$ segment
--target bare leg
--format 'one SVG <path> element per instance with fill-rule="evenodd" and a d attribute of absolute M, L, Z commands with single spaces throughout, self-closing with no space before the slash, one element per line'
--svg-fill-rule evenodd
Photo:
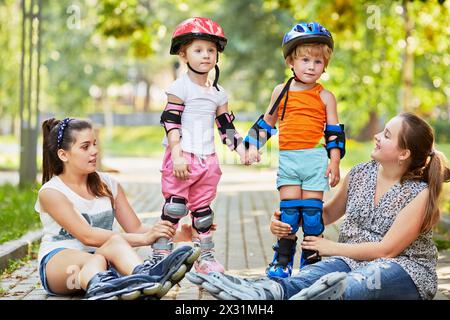
<path fill-rule="evenodd" d="M 107 261 L 104 257 L 98 254 L 93 254 L 89 260 L 85 263 L 80 271 L 79 276 L 79 280 L 81 288 L 86 291 L 89 280 L 93 277 L 100 272 L 106 271 L 108 266 Z"/>
<path fill-rule="evenodd" d="M 143 263 L 143 260 L 137 253 L 123 237 L 119 235 L 113 235 L 106 243 L 96 250 L 96 254 L 102 255 L 106 260 L 111 262 L 114 266 L 121 274 L 128 275 L 132 274 L 135 267 Z"/>
<path fill-rule="evenodd" d="M 130 275 L 136 266 L 143 263 L 143 261 L 129 244 L 128 242 L 119 235 L 114 235 L 106 242 L 93 254 L 71 249 L 66 249 L 54 255 L 47 264 L 46 269 L 47 282 L 51 291 L 57 294 L 74 294 L 81 289 L 86 290 L 87 284 L 94 275 L 107 269 L 107 262 L 110 261 L 120 273 Z"/>
<path fill-rule="evenodd" d="M 98 257 L 89 253 L 72 249 L 65 249 L 54 255 L 46 265 L 46 271 L 47 283 L 51 291 L 57 294 L 77 294 L 81 289 L 85 289 L 87 282 L 90 278 L 89 274 L 95 274 L 106 270 L 106 263 L 100 263 Z M 98 262 L 90 264 L 90 270 L 86 276 L 84 283 L 84 286 L 80 284 L 79 277 L 80 270 L 92 259 Z"/>
<path fill-rule="evenodd" d="M 322 200 L 323 198 L 323 191 L 316 191 L 302 190 L 303 198 L 301 199 L 318 199 Z"/>

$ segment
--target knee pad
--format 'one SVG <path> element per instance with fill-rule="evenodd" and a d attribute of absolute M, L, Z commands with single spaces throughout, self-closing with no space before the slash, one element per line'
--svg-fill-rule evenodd
<path fill-rule="evenodd" d="M 317 236 L 323 233 L 324 229 L 325 229 L 322 216 L 323 208 L 323 201 L 319 199 L 307 199 L 302 201 L 303 203 L 301 210 L 302 218 L 302 224 L 303 232 L 305 236 Z"/>
<path fill-rule="evenodd" d="M 163 208 L 163 211 L 161 216 L 162 220 L 166 220 L 176 224 L 180 221 L 179 220 L 188 214 L 188 209 L 186 205 L 186 199 L 185 199 L 181 197 L 174 196 L 170 196 L 170 197 L 166 199 L 166 202 Z"/>
<path fill-rule="evenodd" d="M 206 233 L 210 230 L 211 226 L 213 223 L 214 213 L 210 207 L 206 207 L 200 208 L 192 212 L 191 211 L 192 219 L 192 225 L 197 232 L 201 234 L 202 233 Z"/>
<path fill-rule="evenodd" d="M 282 200 L 280 203 L 280 207 L 281 215 L 280 220 L 285 223 L 287 223 L 292 227 L 292 231 L 291 234 L 295 234 L 298 230 L 300 225 L 300 208 L 302 205 L 302 201 L 304 200 Z"/>

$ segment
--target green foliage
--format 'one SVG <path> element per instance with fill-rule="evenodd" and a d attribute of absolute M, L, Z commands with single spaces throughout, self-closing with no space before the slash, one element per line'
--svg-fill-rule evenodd
<path fill-rule="evenodd" d="M 441 120 L 437 120 L 432 122 L 432 125 L 435 131 L 435 135 L 437 143 L 450 143 L 450 120 Z"/>
<path fill-rule="evenodd" d="M 335 2 L 303 1 L 291 1 L 291 13 L 297 20 L 318 21 L 322 23 L 332 32 L 335 42 L 335 52 L 328 68 L 329 80 L 324 81 L 325 86 L 337 96 L 338 110 L 341 122 L 348 124 L 352 134 L 356 134 L 367 123 L 369 111 L 374 111 L 382 118 L 389 118 L 403 109 L 400 99 L 402 87 L 402 73 L 404 69 L 405 49 L 405 26 L 404 9 L 400 1 L 382 1 L 372 2 L 346 0 Z M 441 5 L 433 1 L 425 2 L 414 1 L 408 2 L 408 13 L 414 23 L 412 35 L 409 39 L 414 60 L 414 70 L 412 88 L 413 111 L 424 116 L 428 117 L 435 106 L 448 104 L 449 74 L 442 70 L 447 70 L 450 63 L 448 32 L 443 26 L 447 25 L 447 19 L 450 5 L 448 1 Z"/>
<path fill-rule="evenodd" d="M 137 0 L 74 1 L 65 0 L 54 3 L 44 0 L 43 4 L 41 110 L 56 113 L 58 117 L 79 116 L 113 107 L 111 101 L 116 97 L 107 94 L 108 86 L 143 81 L 151 84 L 162 82 L 165 86 L 167 81 L 159 79 L 160 71 L 172 72 L 177 58 L 168 54 L 172 31 L 178 23 L 191 16 L 209 16 L 223 25 L 229 43 L 220 58 L 221 84 L 229 91 L 231 108 L 235 104 L 238 109 L 263 111 L 267 107 L 273 87 L 286 79 L 291 73 L 286 67 L 281 52 L 281 39 L 296 21 L 320 21 L 332 32 L 336 44 L 334 53 L 326 74 L 321 81 L 337 98 L 340 121 L 346 124 L 351 137 L 357 135 L 368 121 L 370 112 L 375 112 L 381 120 L 389 118 L 401 110 L 402 74 L 404 70 L 405 48 L 405 21 L 403 4 L 407 3 L 409 15 L 414 25 L 409 40 L 414 61 L 412 91 L 413 111 L 429 119 L 437 118 L 435 111 L 438 106 L 448 114 L 449 77 L 448 68 L 450 62 L 448 21 L 450 2 L 424 1 L 386 1 L 367 2 L 360 0 L 322 1 L 300 0 L 244 0 L 240 1 L 164 0 L 147 1 Z M 0 60 L 9 62 L 0 64 L 0 117 L 7 115 L 17 116 L 19 81 L 18 77 L 20 45 L 20 7 L 15 0 L 0 1 L 0 20 L 9 22 L 0 24 Z"/>
<path fill-rule="evenodd" d="M 124 1 L 122 0 L 108 0 L 102 1 L 98 4 L 98 21 L 95 27 L 97 32 L 101 33 L 104 37 L 112 37 L 118 39 L 130 39 L 130 47 L 135 57 L 147 57 L 154 53 L 152 46 L 154 28 L 158 27 L 159 23 L 154 24 L 155 20 L 150 10 L 150 3 L 141 1 L 133 0 Z"/>
<path fill-rule="evenodd" d="M 21 189 L 10 184 L 5 184 L 0 187 L 0 243 L 19 238 L 21 236 L 30 230 L 39 228 L 41 226 L 39 216 L 33 208 L 37 198 L 37 191 L 40 186 L 31 185 Z"/>
<path fill-rule="evenodd" d="M 20 52 L 20 45 L 19 38 L 10 36 L 14 34 L 19 35 L 18 31 L 20 21 L 19 21 L 15 5 L 16 1 L 12 0 L 5 0 L 0 3 L 0 61 L 3 61 L 0 64 L 0 119 L 8 115 L 11 116 L 15 116 L 18 114 L 19 104 L 19 66 L 20 62 L 18 53 Z M 6 21 L 10 23 L 3 23 Z"/>

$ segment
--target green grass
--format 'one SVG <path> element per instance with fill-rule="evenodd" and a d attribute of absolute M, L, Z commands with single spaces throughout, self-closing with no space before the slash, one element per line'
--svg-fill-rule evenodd
<path fill-rule="evenodd" d="M 40 241 L 36 241 L 38 242 L 31 243 L 28 247 L 28 252 L 26 256 L 20 259 L 9 260 L 8 263 L 7 267 L 0 273 L 0 280 L 6 278 L 11 275 L 14 271 L 26 265 L 29 261 L 33 259 L 37 259 L 40 245 Z M 6 293 L 8 288 L 4 288 L 0 287 L 0 297 Z"/>
<path fill-rule="evenodd" d="M 0 152 L 0 170 L 7 170 L 5 171 L 16 170 L 19 166 L 19 154 L 13 154 L 2 152 Z M 6 148 L 8 148 L 18 144 L 19 142 L 19 138 L 13 135 L 0 135 L 0 145 Z"/>
<path fill-rule="evenodd" d="M 34 207 L 37 197 L 38 186 L 29 186 L 19 190 L 19 187 L 8 184 L 0 185 L 0 244 L 10 240 L 19 238 L 30 230 L 41 228 L 39 214 L 35 212 Z"/>
<path fill-rule="evenodd" d="M 104 155 L 113 156 L 150 156 L 162 153 L 163 149 L 161 143 L 164 136 L 165 132 L 162 126 L 138 126 L 136 127 L 115 127 L 110 131 L 106 128 L 102 128 L 100 131 L 100 139 L 101 149 Z"/>

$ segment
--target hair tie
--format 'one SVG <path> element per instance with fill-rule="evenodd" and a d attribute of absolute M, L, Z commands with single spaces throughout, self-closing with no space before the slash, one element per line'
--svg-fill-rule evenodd
<path fill-rule="evenodd" d="M 69 118 L 65 118 L 60 124 L 58 131 L 57 140 L 57 145 L 59 150 L 61 147 L 62 141 L 64 134 L 65 129 L 70 121 L 74 119 Z"/>
<path fill-rule="evenodd" d="M 430 158 L 431 157 L 435 155 L 435 151 L 436 150 L 432 149 L 429 154 Z"/>

